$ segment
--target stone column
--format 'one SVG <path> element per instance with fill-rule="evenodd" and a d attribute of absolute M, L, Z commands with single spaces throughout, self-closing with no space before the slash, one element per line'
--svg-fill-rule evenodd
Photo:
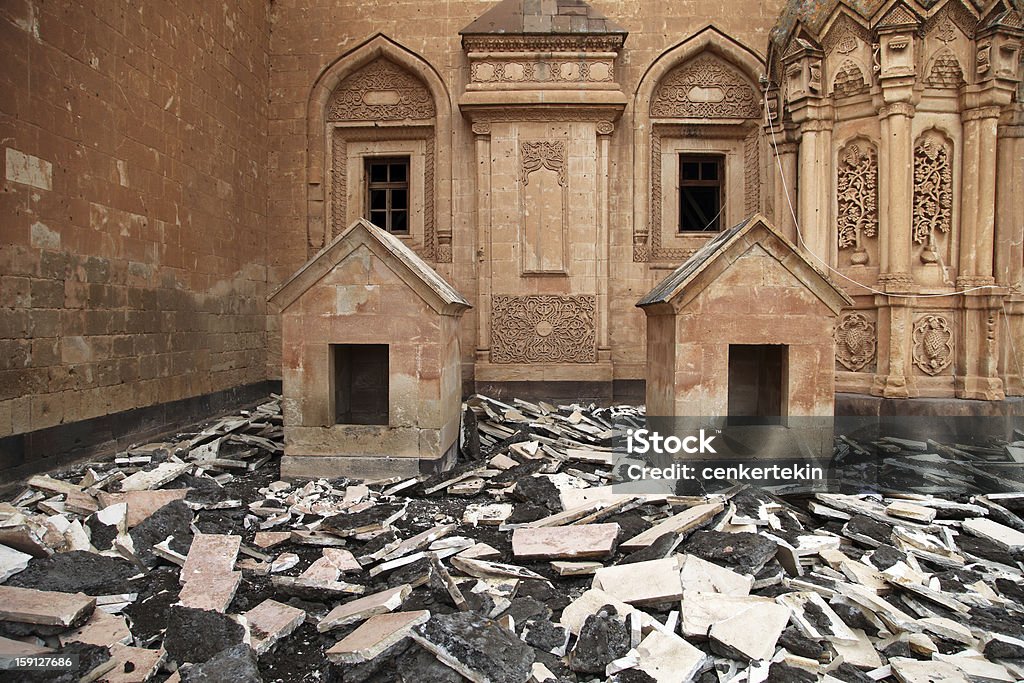
<path fill-rule="evenodd" d="M 792 131 L 775 131 L 775 140 L 778 149 L 772 148 L 773 159 L 771 170 L 773 180 L 773 193 L 774 221 L 779 230 L 796 245 L 798 241 L 793 214 L 798 211 L 797 188 L 797 172 L 798 144 L 792 141 Z M 772 134 L 768 131 L 769 139 Z"/>
<path fill-rule="evenodd" d="M 1001 345 L 999 363 L 1006 395 L 1024 395 L 1024 191 L 1024 165 L 1021 161 L 1024 157 L 1024 105 L 1018 104 L 1006 124 L 999 126 L 997 134 L 997 170 L 994 275 L 997 284 L 1009 290 L 1000 313 L 1002 325 Z"/>
<path fill-rule="evenodd" d="M 610 308 L 609 285 L 609 198 L 610 188 L 609 167 L 610 139 L 615 125 L 608 120 L 597 123 L 598 143 L 598 158 L 597 179 L 598 195 L 597 228 L 598 236 L 596 256 L 597 260 L 596 274 L 597 308 L 598 313 L 597 330 L 597 339 L 599 360 L 610 360 L 611 352 L 609 334 Z"/>
<path fill-rule="evenodd" d="M 472 128 L 475 138 L 477 163 L 476 184 L 477 268 L 479 287 L 479 295 L 477 304 L 478 340 L 476 351 L 476 360 L 485 362 L 489 359 L 490 339 L 491 285 L 490 230 L 489 222 L 491 214 L 490 199 L 491 159 L 490 124 L 483 122 L 473 123 Z"/>
<path fill-rule="evenodd" d="M 831 212 L 833 175 L 831 168 L 832 124 L 830 108 L 827 112 L 814 111 L 815 117 L 810 118 L 800 125 L 798 214 L 803 248 L 812 254 L 812 260 L 818 267 L 825 268 L 823 264 L 834 265 Z"/>

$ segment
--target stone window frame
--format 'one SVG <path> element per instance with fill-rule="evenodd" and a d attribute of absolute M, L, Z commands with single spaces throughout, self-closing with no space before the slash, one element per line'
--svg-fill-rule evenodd
<path fill-rule="evenodd" d="M 743 201 L 741 215 L 726 217 L 726 227 L 739 221 L 743 216 L 761 210 L 763 203 L 761 157 L 760 119 L 655 119 L 650 114 L 651 102 L 662 79 L 676 68 L 692 61 L 706 52 L 731 66 L 757 89 L 758 78 L 766 69 L 764 58 L 712 26 L 707 26 L 661 54 L 648 68 L 637 87 L 634 103 L 633 228 L 632 227 L 633 262 L 648 262 L 654 268 L 673 267 L 696 251 L 709 237 L 692 236 L 693 245 L 665 247 L 668 232 L 672 238 L 680 234 L 673 228 L 666 228 L 664 212 L 664 198 L 660 196 L 664 179 L 659 165 L 661 154 L 658 148 L 668 138 L 692 138 L 695 133 L 702 139 L 740 140 L 741 145 Z"/>
<path fill-rule="evenodd" d="M 328 111 L 334 90 L 350 75 L 376 59 L 386 58 L 421 80 L 432 95 L 436 114 L 431 121 L 401 121 L 402 126 L 376 126 L 374 121 L 359 122 L 367 132 L 351 132 L 366 138 L 376 129 L 377 140 L 385 140 L 386 134 L 394 138 L 399 127 L 429 128 L 429 139 L 433 144 L 433 164 L 424 167 L 433 169 L 433 176 L 424 180 L 434 189 L 424 197 L 433 202 L 429 215 L 433 217 L 434 239 L 433 244 L 425 244 L 421 256 L 439 263 L 452 263 L 452 148 L 444 142 L 452 139 L 452 98 L 445 83 L 436 69 L 423 58 L 383 34 L 377 33 L 336 59 L 322 70 L 311 89 L 307 107 L 307 190 L 306 194 L 307 256 L 314 255 L 334 238 L 332 221 L 331 198 L 340 179 L 331 177 L 330 170 L 333 159 L 332 139 L 338 126 L 328 122 Z M 427 254 L 426 247 L 435 247 Z"/>
<path fill-rule="evenodd" d="M 411 199 L 412 180 L 411 175 L 411 158 L 407 155 L 389 155 L 385 156 L 370 155 L 363 157 L 364 165 L 363 181 L 366 189 L 363 210 L 364 217 L 374 224 L 373 213 L 384 213 L 384 224 L 374 223 L 396 236 L 403 236 L 411 233 L 411 215 L 413 211 L 413 203 Z M 390 177 L 391 169 L 403 168 L 403 177 L 399 180 L 388 178 L 384 180 L 373 180 L 371 168 L 375 165 L 383 165 Z M 392 204 L 396 191 L 405 191 L 405 205 L 395 209 Z M 375 192 L 382 192 L 385 199 L 385 206 L 381 209 L 376 209 L 372 206 Z M 393 224 L 393 217 L 400 213 L 405 213 L 405 228 L 397 229 Z"/>

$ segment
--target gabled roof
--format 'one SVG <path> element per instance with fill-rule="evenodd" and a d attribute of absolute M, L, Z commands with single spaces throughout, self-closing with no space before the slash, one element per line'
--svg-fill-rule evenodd
<path fill-rule="evenodd" d="M 360 246 L 364 245 L 391 267 L 393 271 L 425 300 L 438 313 L 451 315 L 472 307 L 469 302 L 401 240 L 364 219 L 360 218 L 313 257 L 290 278 L 268 297 L 268 301 L 275 304 L 283 311 Z"/>
<path fill-rule="evenodd" d="M 761 214 L 757 213 L 750 216 L 738 224 L 720 233 L 707 243 L 671 273 L 637 303 L 638 308 L 668 303 L 680 294 L 693 287 L 704 288 L 710 281 L 697 282 L 700 275 L 719 259 L 728 258 L 730 263 L 736 259 L 750 247 L 750 241 L 745 238 L 750 234 L 757 243 L 773 241 L 789 254 L 780 264 L 818 295 L 820 299 L 836 313 L 845 306 L 853 305 L 853 301 L 840 289 L 790 241 L 783 235 Z"/>
<path fill-rule="evenodd" d="M 595 10 L 583 0 L 502 0 L 459 32 L 464 35 L 503 34 L 597 34 L 627 33 L 625 29 Z"/>

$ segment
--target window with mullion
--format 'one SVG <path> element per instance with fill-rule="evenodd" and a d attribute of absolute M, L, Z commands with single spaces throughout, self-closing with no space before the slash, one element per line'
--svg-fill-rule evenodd
<path fill-rule="evenodd" d="M 715 232 L 721 230 L 724 187 L 724 159 L 720 156 L 681 154 L 679 158 L 679 232 Z"/>
<path fill-rule="evenodd" d="M 387 158 L 366 158 L 366 185 L 367 189 L 366 216 L 372 223 L 394 234 L 401 235 L 409 235 L 409 157 L 391 157 Z"/>

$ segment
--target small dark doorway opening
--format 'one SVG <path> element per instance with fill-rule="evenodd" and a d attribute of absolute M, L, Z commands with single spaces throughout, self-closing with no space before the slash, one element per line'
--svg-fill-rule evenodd
<path fill-rule="evenodd" d="M 728 365 L 728 424 L 783 424 L 783 409 L 785 394 L 788 347 L 781 345 L 730 345 Z"/>
<path fill-rule="evenodd" d="M 332 384 L 335 406 L 335 423 L 359 425 L 387 425 L 389 421 L 389 370 L 388 345 L 380 344 L 331 344 L 332 362 Z"/>

